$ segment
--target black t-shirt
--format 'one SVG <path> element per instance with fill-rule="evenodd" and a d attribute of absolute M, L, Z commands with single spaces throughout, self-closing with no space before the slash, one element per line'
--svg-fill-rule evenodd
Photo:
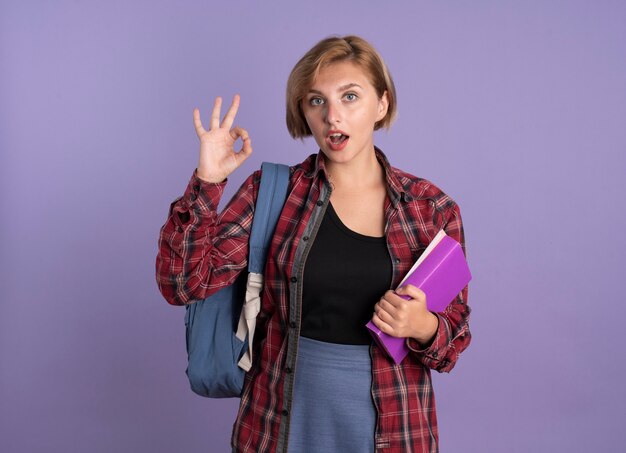
<path fill-rule="evenodd" d="M 304 272 L 301 333 L 302 336 L 322 341 L 343 344 L 369 344 L 372 340 L 365 325 L 372 318 L 374 306 L 386 291 L 390 288 L 392 276 L 392 265 L 385 237 L 373 237 L 360 234 L 351 230 L 343 224 L 329 202 L 328 207 L 306 261 Z"/>

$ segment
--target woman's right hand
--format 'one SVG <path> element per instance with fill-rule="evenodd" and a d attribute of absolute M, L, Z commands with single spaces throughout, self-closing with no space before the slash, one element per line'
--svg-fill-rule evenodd
<path fill-rule="evenodd" d="M 220 125 L 220 117 L 222 101 L 221 97 L 216 97 L 211 115 L 209 131 L 205 130 L 201 122 L 199 109 L 195 108 L 193 114 L 195 130 L 200 140 L 200 152 L 197 175 L 202 180 L 213 183 L 219 183 L 223 181 L 251 155 L 252 151 L 251 140 L 246 130 L 238 126 L 232 127 L 239 105 L 240 99 L 239 95 L 235 95 L 232 104 Z M 234 150 L 234 145 L 238 138 L 242 139 L 243 143 L 242 147 L 238 152 Z"/>

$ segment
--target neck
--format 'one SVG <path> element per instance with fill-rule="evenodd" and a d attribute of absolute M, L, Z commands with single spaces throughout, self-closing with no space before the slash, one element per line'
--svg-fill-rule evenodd
<path fill-rule="evenodd" d="M 335 163 L 326 161 L 326 169 L 334 189 L 350 188 L 355 189 L 370 187 L 373 185 L 377 185 L 384 181 L 384 171 L 375 154 L 373 149 L 372 153 L 367 155 L 364 159 L 357 160 L 353 160 L 348 163 Z"/>

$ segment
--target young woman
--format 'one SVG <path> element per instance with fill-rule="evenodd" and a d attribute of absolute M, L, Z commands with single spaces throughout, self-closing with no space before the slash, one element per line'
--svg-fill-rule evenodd
<path fill-rule="evenodd" d="M 253 368 L 247 373 L 232 439 L 233 452 L 438 452 L 438 434 L 430 370 L 449 372 L 470 341 L 466 287 L 442 314 L 427 311 L 425 294 L 411 285 L 392 291 L 440 229 L 465 246 L 459 209 L 455 202 L 432 183 L 392 167 L 383 152 L 374 146 L 374 130 L 391 125 L 396 111 L 396 94 L 392 79 L 381 57 L 369 43 L 355 36 L 325 38 L 305 54 L 292 71 L 287 84 L 287 126 L 294 139 L 313 135 L 320 151 L 291 168 L 289 194 L 275 232 L 266 267 L 261 311 L 257 319 Z M 221 98 L 216 99 L 207 131 L 201 122 L 199 111 L 194 109 L 194 123 L 200 142 L 200 161 L 183 196 L 174 202 L 160 236 L 157 275 L 160 290 L 169 303 L 177 305 L 193 303 L 230 284 L 247 265 L 248 240 L 261 171 L 250 175 L 220 215 L 216 209 L 228 177 L 252 152 L 252 142 L 246 130 L 232 126 L 241 100 L 236 95 L 225 117 L 220 122 Z M 411 353 L 397 366 L 372 342 L 365 325 L 371 319 L 384 333 L 405 338 Z M 233 147 L 239 138 L 244 143 L 238 153 Z"/>

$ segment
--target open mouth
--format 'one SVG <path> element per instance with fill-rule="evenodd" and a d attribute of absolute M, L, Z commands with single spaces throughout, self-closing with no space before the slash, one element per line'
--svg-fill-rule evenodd
<path fill-rule="evenodd" d="M 331 131 L 326 138 L 328 144 L 331 149 L 335 151 L 340 151 L 346 146 L 349 139 L 349 136 L 340 131 Z"/>
<path fill-rule="evenodd" d="M 333 133 L 328 137 L 330 142 L 335 145 L 338 145 L 342 143 L 349 138 L 348 137 L 348 136 L 341 133 Z"/>

